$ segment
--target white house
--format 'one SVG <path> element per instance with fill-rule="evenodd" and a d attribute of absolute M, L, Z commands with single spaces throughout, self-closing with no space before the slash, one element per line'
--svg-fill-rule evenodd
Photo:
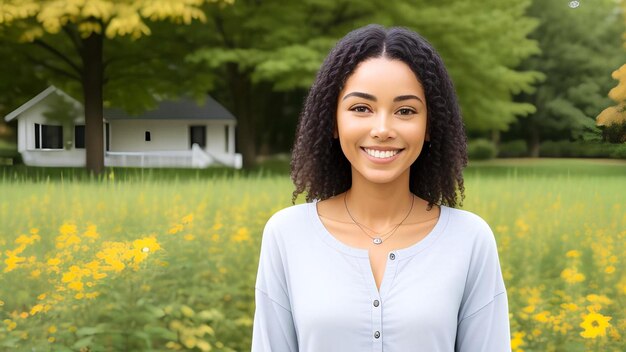
<path fill-rule="evenodd" d="M 203 105 L 198 105 L 193 100 L 187 99 L 160 102 L 157 108 L 137 116 L 132 116 L 119 109 L 105 109 L 103 114 L 105 153 L 104 166 L 145 167 L 189 167 L 200 168 L 212 165 L 224 165 L 237 168 L 242 167 L 242 155 L 235 152 L 235 132 L 236 120 L 233 115 L 208 95 Z M 64 126 L 62 122 L 49 120 L 46 116 L 52 105 L 61 100 L 68 102 L 81 111 L 83 105 L 56 87 L 51 86 L 9 114 L 4 118 L 7 122 L 17 119 L 18 150 L 25 164 L 35 166 L 62 166 L 77 167 L 86 166 L 84 118 L 83 113 Z"/>

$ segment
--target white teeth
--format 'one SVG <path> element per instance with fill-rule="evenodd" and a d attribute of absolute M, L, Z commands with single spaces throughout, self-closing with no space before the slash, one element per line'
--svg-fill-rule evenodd
<path fill-rule="evenodd" d="M 383 151 L 370 149 L 364 148 L 364 149 L 370 156 L 383 159 L 384 158 L 389 158 L 395 155 L 399 152 L 399 150 L 395 150 Z"/>

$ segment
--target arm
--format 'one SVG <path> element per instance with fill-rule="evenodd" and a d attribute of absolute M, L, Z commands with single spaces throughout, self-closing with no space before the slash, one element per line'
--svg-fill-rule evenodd
<path fill-rule="evenodd" d="M 495 239 L 489 226 L 481 219 L 477 237 L 472 253 L 463 298 L 459 314 L 455 352 L 511 352 L 508 304 L 507 295 L 502 276 Z"/>
<path fill-rule="evenodd" d="M 275 232 L 273 230 L 273 223 L 270 218 L 263 233 L 255 293 L 255 302 L 256 306 L 253 325 L 252 352 L 279 352 L 298 351 L 297 337 L 291 310 L 290 298 L 288 292 L 284 266 Z"/>

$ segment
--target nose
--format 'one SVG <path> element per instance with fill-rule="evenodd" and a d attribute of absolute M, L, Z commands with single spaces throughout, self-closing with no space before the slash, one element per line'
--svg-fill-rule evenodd
<path fill-rule="evenodd" d="M 370 137 L 383 141 L 394 137 L 395 133 L 393 129 L 393 117 L 388 114 L 384 113 L 380 113 L 375 116 L 372 120 L 372 127 L 370 133 Z"/>

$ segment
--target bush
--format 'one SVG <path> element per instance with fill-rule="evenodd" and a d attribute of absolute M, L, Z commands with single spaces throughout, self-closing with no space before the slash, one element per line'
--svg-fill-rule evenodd
<path fill-rule="evenodd" d="M 607 141 L 611 143 L 626 143 L 626 121 L 618 123 L 613 123 L 603 128 L 603 138 Z"/>
<path fill-rule="evenodd" d="M 528 150 L 526 142 L 523 140 L 516 140 L 508 142 L 504 142 L 499 145 L 498 152 L 498 157 L 505 158 L 511 158 L 524 157 L 528 156 Z"/>
<path fill-rule="evenodd" d="M 540 145 L 540 157 L 568 157 L 591 158 L 609 158 L 626 159 L 626 144 L 617 144 L 594 142 L 581 142 L 559 141 L 546 141 Z"/>
<path fill-rule="evenodd" d="M 497 152 L 495 145 L 491 141 L 484 139 L 477 139 L 469 142 L 468 147 L 468 156 L 470 160 L 486 160 L 494 158 L 496 156 Z"/>

